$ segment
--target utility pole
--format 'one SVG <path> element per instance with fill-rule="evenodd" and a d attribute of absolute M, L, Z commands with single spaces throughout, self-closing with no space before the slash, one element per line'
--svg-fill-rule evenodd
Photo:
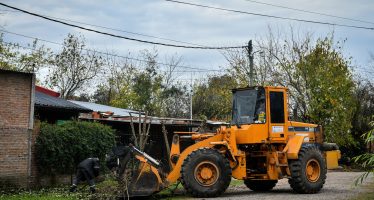
<path fill-rule="evenodd" d="M 192 105 L 193 101 L 192 100 L 193 86 L 193 80 L 192 71 L 191 73 L 191 84 L 190 88 L 191 86 L 190 91 L 190 119 L 192 124 L 193 115 L 192 110 Z"/>
<path fill-rule="evenodd" d="M 254 70 L 253 67 L 253 52 L 252 54 L 253 50 L 252 41 L 251 39 L 248 43 L 247 52 L 248 50 L 249 66 L 249 86 L 253 86 L 254 82 L 253 71 Z"/>
<path fill-rule="evenodd" d="M 191 86 L 190 91 L 190 126 L 189 131 L 192 132 L 192 123 L 193 117 L 192 108 L 193 98 L 192 100 L 193 86 L 193 76 L 191 71 L 191 84 L 190 88 Z"/>

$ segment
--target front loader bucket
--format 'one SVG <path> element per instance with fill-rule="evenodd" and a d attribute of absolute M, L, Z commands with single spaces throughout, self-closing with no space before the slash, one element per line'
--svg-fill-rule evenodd
<path fill-rule="evenodd" d="M 160 191 L 160 183 L 157 178 L 156 174 L 155 174 L 150 170 L 146 170 L 148 171 L 138 171 L 140 172 L 134 174 L 132 178 L 131 183 L 128 188 L 129 196 L 133 197 L 136 196 L 149 196 L 156 192 Z"/>
<path fill-rule="evenodd" d="M 142 152 L 140 152 L 144 154 L 137 154 L 133 152 L 131 154 L 130 152 L 121 160 L 118 181 L 119 181 L 122 194 L 126 197 L 134 197 L 149 196 L 155 193 L 161 191 L 163 183 L 158 170 L 154 164 L 149 162 L 143 155 L 150 156 Z"/>

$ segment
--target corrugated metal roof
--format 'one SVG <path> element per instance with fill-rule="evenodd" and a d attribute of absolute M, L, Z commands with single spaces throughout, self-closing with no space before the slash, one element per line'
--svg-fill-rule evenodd
<path fill-rule="evenodd" d="M 74 110 L 82 112 L 90 112 L 93 111 L 88 108 L 84 107 L 83 107 L 79 105 L 75 104 L 64 99 L 51 96 L 38 91 L 35 91 L 35 106 L 38 107 L 42 107 L 57 108 L 61 109 Z"/>
<path fill-rule="evenodd" d="M 115 117 L 123 117 L 130 116 L 130 113 L 132 113 L 132 116 L 136 116 L 139 112 L 137 111 L 126 109 L 118 108 L 105 105 L 88 102 L 77 101 L 69 100 L 71 102 L 87 108 L 97 112 L 111 112 L 115 113 L 112 115 Z"/>

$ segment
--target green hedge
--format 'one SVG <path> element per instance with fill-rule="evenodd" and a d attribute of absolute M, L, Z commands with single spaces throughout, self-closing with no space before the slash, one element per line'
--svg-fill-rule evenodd
<path fill-rule="evenodd" d="M 70 121 L 60 125 L 53 125 L 45 123 L 42 123 L 40 133 L 36 140 L 36 157 L 38 166 L 41 173 L 46 175 L 57 174 L 70 174 L 74 173 L 76 166 L 83 160 L 89 157 L 98 157 L 103 162 L 105 155 L 115 143 L 115 139 L 114 130 L 107 126 L 98 123 L 86 122 Z"/>

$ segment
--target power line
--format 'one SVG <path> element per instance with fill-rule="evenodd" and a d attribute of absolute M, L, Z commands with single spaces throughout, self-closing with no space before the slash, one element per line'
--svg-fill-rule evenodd
<path fill-rule="evenodd" d="M 331 25 L 336 26 L 353 28 L 370 30 L 374 30 L 374 27 L 369 27 L 350 25 L 340 24 L 327 22 L 310 20 L 301 19 L 285 17 L 271 15 L 258 13 L 243 11 L 218 7 L 208 6 L 209 5 L 196 4 L 187 2 L 172 0 L 163 0 L 169 2 L 187 5 L 217 10 L 231 12 L 243 14 L 260 16 L 264 17 L 273 18 L 279 19 L 296 21 L 310 23 L 316 24 Z"/>
<path fill-rule="evenodd" d="M 193 70 L 199 70 L 197 71 L 187 71 L 190 72 L 220 72 L 221 70 L 206 69 L 181 65 L 176 65 L 176 66 L 171 64 L 159 62 L 157 62 L 155 63 L 161 65 L 165 66 L 169 66 L 179 68 L 183 68 Z M 117 57 L 132 60 L 142 62 L 148 62 L 147 60 L 125 56 L 120 55 L 111 53 L 94 50 L 83 48 L 85 50 L 91 52 L 102 54 L 104 55 Z M 27 38 L 32 39 L 34 39 L 48 43 L 55 44 L 55 45 L 64 46 L 63 44 L 47 40 L 35 37 L 29 36 L 22 34 L 12 32 L 5 30 L 0 30 L 0 32 L 11 34 Z M 3 43 L 11 44 L 13 43 L 10 43 L 5 42 Z"/>
<path fill-rule="evenodd" d="M 275 7 L 291 10 L 296 11 L 313 14 L 325 16 L 332 17 L 336 18 L 341 19 L 358 22 L 366 23 L 370 24 L 374 24 L 373 22 L 357 19 L 345 17 L 329 14 L 318 12 L 305 10 L 303 9 L 293 8 L 285 6 L 279 5 L 263 2 L 256 1 L 252 0 L 244 0 L 246 1 L 258 4 L 260 4 Z"/>
<path fill-rule="evenodd" d="M 175 70 L 171 72 L 180 73 L 197 73 L 195 72 L 202 73 L 212 73 L 210 72 L 217 73 L 222 73 L 225 71 L 219 71 L 215 72 L 215 70 L 209 71 L 185 71 L 187 70 L 178 71 Z M 35 51 L 36 49 L 18 44 L 16 44 L 8 42 L 3 41 L 2 43 L 10 45 L 14 45 L 21 48 Z M 160 71 L 164 72 L 168 72 L 170 71 L 161 70 Z M 50 53 L 53 55 L 58 55 L 55 53 Z"/>
<path fill-rule="evenodd" d="M 199 46 L 193 46 L 179 45 L 163 43 L 144 40 L 133 38 L 128 37 L 114 34 L 97 30 L 89 28 L 87 28 L 73 24 L 69 23 L 56 19 L 31 12 L 5 4 L 0 2 L 0 5 L 28 14 L 34 16 L 41 18 L 58 23 L 68 26 L 73 27 L 92 32 L 117 38 L 129 40 L 144 43 L 164 46 L 181 48 L 196 49 L 206 49 L 217 50 L 232 49 L 245 48 L 246 46 L 217 47 Z"/>
<path fill-rule="evenodd" d="M 86 25 L 99 28 L 110 30 L 126 33 L 136 35 L 152 38 L 168 41 L 169 41 L 186 44 L 194 45 L 204 47 L 204 45 L 193 43 L 183 41 L 172 39 L 156 36 L 140 33 L 135 32 L 126 30 L 109 27 L 104 26 L 100 25 L 90 24 L 91 23 L 82 22 L 74 20 L 67 19 L 49 16 L 47 15 L 42 15 L 51 18 L 75 23 L 80 24 Z M 15 10 L 0 10 L 1 11 L 15 12 L 19 12 L 21 11 Z"/>

